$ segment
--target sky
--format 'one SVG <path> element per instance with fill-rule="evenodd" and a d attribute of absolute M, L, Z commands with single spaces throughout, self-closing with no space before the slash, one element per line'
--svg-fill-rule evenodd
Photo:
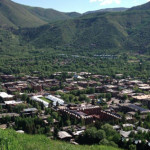
<path fill-rule="evenodd" d="M 129 8 L 135 6 L 143 4 L 149 1 L 150 1 L 150 0 L 11 0 L 18 3 L 27 5 L 32 6 L 47 8 L 52 8 L 59 11 L 66 12 L 78 12 L 83 13 L 88 11 L 101 9 L 108 8 L 121 7 L 125 7 Z"/>

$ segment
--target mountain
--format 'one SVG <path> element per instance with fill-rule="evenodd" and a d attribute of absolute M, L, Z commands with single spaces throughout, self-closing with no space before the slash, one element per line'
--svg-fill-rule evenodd
<path fill-rule="evenodd" d="M 67 13 L 60 12 L 53 9 L 46 9 L 37 7 L 33 7 L 25 6 L 26 9 L 31 13 L 37 17 L 47 22 L 52 22 L 60 20 L 63 20 L 75 18 L 80 16 L 81 14 L 75 12 Z"/>
<path fill-rule="evenodd" d="M 89 11 L 83 14 L 88 14 L 102 12 L 120 12 L 128 10 L 128 8 L 121 7 L 119 8 L 110 8 L 102 9 L 94 11 Z"/>
<path fill-rule="evenodd" d="M 23 6 L 13 2 L 9 0 L 0 0 L 0 25 L 3 26 L 22 27 L 31 27 L 35 26 L 34 27 L 46 24 L 46 22 L 44 21 L 32 14 L 23 7 Z"/>
<path fill-rule="evenodd" d="M 65 13 L 66 15 L 72 18 L 76 18 L 81 16 L 83 15 L 77 12 L 71 12 L 69 13 Z"/>
<path fill-rule="evenodd" d="M 150 47 L 149 40 L 150 42 L 150 19 L 149 21 L 150 14 L 149 3 L 139 6 L 138 6 L 128 10 L 121 12 L 100 12 L 92 13 L 85 15 L 81 15 L 77 13 L 61 13 L 62 17 L 59 16 L 60 12 L 50 9 L 35 8 L 19 5 L 23 9 L 24 8 L 33 16 L 41 20 L 44 25 L 37 27 L 34 26 L 30 28 L 20 28 L 19 30 L 11 31 L 11 35 L 13 34 L 18 38 L 25 43 L 30 44 L 38 48 L 48 48 L 46 47 L 65 49 L 77 51 L 77 50 L 84 51 L 88 51 L 97 50 L 101 51 L 108 50 L 112 50 L 112 51 L 117 49 L 121 51 L 122 50 L 131 51 L 131 50 L 136 52 L 145 53 L 149 51 Z M 3 20 L 7 22 L 11 25 L 17 26 L 20 18 L 16 21 L 12 21 L 15 15 L 17 15 L 13 11 L 10 20 L 7 19 L 9 15 L 5 19 L 3 14 L 1 13 L 2 17 L 0 17 Z M 18 6 L 18 4 L 13 3 L 7 0 L 1 0 L 1 5 L 8 5 Z M 6 7 L 2 7 L 1 12 Z M 21 11 L 16 9 L 16 13 L 18 12 Z M 50 15 L 52 11 L 54 15 Z M 54 17 L 58 15 L 58 18 Z M 69 19 L 73 17 L 75 19 Z M 57 20 L 57 22 L 52 22 Z M 50 22 L 48 25 L 47 22 Z M 21 26 L 26 27 L 25 25 Z"/>
<path fill-rule="evenodd" d="M 81 14 L 73 12 L 69 13 L 65 13 L 61 12 L 51 9 L 46 9 L 35 7 L 31 7 L 18 4 L 9 0 L 0 0 L 0 24 L 1 26 L 14 27 L 37 27 L 48 23 L 51 22 L 62 20 L 71 19 L 77 17 L 81 16 L 79 15 Z"/>
<path fill-rule="evenodd" d="M 150 47 L 149 40 L 150 42 L 150 25 L 149 27 L 150 21 L 149 19 L 150 15 L 150 10 L 146 11 L 141 10 L 129 10 L 122 12 L 111 12 L 109 13 L 105 12 L 88 14 L 75 19 L 48 24 L 37 28 L 33 28 L 29 30 L 25 29 L 21 30 L 21 35 L 23 39 L 39 48 L 46 47 L 52 47 L 54 48 L 59 47 L 68 48 L 72 50 L 78 50 L 76 49 L 84 50 L 82 49 L 90 50 L 94 50 L 92 49 L 99 50 L 112 49 L 133 50 L 137 52 L 143 53 L 148 51 Z"/>
<path fill-rule="evenodd" d="M 132 8 L 129 10 L 145 10 L 143 11 L 147 10 L 150 10 L 150 2 L 145 3 L 147 4 L 140 5 Z"/>

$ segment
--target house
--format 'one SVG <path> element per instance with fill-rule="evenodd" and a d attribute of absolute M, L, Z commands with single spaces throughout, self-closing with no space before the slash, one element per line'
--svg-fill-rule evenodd
<path fill-rule="evenodd" d="M 150 113 L 150 110 L 149 109 L 145 109 L 134 104 L 129 103 L 125 103 L 123 104 L 117 104 L 120 106 L 120 110 L 124 111 L 125 112 L 131 112 L 129 111 L 140 112 L 141 114 L 145 114 Z"/>
<path fill-rule="evenodd" d="M 137 80 L 132 80 L 128 82 L 128 84 L 135 85 L 142 84 L 144 82 Z"/>
<path fill-rule="evenodd" d="M 73 80 L 73 78 L 67 78 L 66 81 L 66 83 L 71 83 Z"/>
<path fill-rule="evenodd" d="M 100 82 L 94 81 L 89 81 L 89 83 L 88 83 L 90 87 L 96 87 L 99 83 Z"/>
<path fill-rule="evenodd" d="M 2 80 L 7 81 L 14 81 L 15 79 L 16 78 L 12 75 L 2 75 L 0 76 Z"/>
<path fill-rule="evenodd" d="M 135 101 L 139 101 L 140 102 L 144 105 L 147 105 L 150 109 L 150 95 L 149 95 L 141 94 L 143 95 L 133 96 L 132 97 Z"/>
<path fill-rule="evenodd" d="M 84 131 L 85 130 L 80 130 L 82 131 L 75 131 L 72 133 L 74 136 L 78 136 L 82 134 Z"/>
<path fill-rule="evenodd" d="M 88 82 L 86 81 L 78 81 L 77 84 L 82 87 L 86 88 L 88 86 Z"/>
<path fill-rule="evenodd" d="M 7 128 L 7 124 L 1 124 L 0 127 L 0 129 L 6 129 Z"/>
<path fill-rule="evenodd" d="M 38 92 L 41 92 L 42 90 L 42 85 L 38 84 L 34 84 L 36 83 L 32 84 L 31 85 L 33 89 L 34 90 Z"/>
<path fill-rule="evenodd" d="M 124 128 L 129 127 L 136 127 L 132 124 L 124 124 L 122 125 Z"/>
<path fill-rule="evenodd" d="M 17 105 L 24 103 L 21 101 L 17 101 L 13 100 L 11 101 L 4 101 L 4 104 L 8 106 L 9 104 L 9 106 L 12 105 L 14 106 Z"/>
<path fill-rule="evenodd" d="M 72 77 L 75 79 L 83 80 L 85 78 L 76 74 Z"/>
<path fill-rule="evenodd" d="M 1 114 L 0 115 L 0 119 L 2 119 L 4 117 L 8 117 L 12 118 L 15 117 L 19 117 L 19 114 L 15 113 L 3 113 Z"/>
<path fill-rule="evenodd" d="M 22 113 L 21 111 L 21 116 L 33 116 L 37 114 L 38 112 L 39 111 L 35 108 L 26 108 L 28 109 L 23 109 Z"/>
<path fill-rule="evenodd" d="M 130 111 L 132 112 L 128 112 L 127 115 L 127 117 L 131 119 L 135 116 L 136 112 Z"/>
<path fill-rule="evenodd" d="M 9 100 L 13 99 L 14 95 L 10 95 L 5 92 L 0 92 L 0 97 L 4 99 L 5 100 Z"/>
<path fill-rule="evenodd" d="M 128 138 L 131 132 L 132 131 L 124 131 L 122 130 L 121 129 L 120 134 L 123 138 Z"/>
<path fill-rule="evenodd" d="M 70 140 L 72 137 L 70 134 L 65 131 L 59 131 L 58 134 L 58 138 L 62 140 Z"/>
<path fill-rule="evenodd" d="M 137 127 L 137 131 L 142 131 L 142 133 L 144 132 L 148 133 L 146 132 L 149 132 L 149 129 L 146 129 L 141 127 Z"/>
<path fill-rule="evenodd" d="M 138 84 L 140 90 L 141 89 L 143 91 L 149 91 L 150 90 L 150 86 L 147 84 Z"/>
<path fill-rule="evenodd" d="M 115 130 L 120 130 L 122 128 L 118 125 L 114 125 L 113 128 Z"/>

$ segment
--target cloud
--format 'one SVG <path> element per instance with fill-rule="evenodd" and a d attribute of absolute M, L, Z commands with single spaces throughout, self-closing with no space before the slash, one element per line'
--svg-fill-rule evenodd
<path fill-rule="evenodd" d="M 108 5 L 113 3 L 120 4 L 121 2 L 121 0 L 90 0 L 91 3 L 96 2 L 100 2 L 100 5 Z"/>

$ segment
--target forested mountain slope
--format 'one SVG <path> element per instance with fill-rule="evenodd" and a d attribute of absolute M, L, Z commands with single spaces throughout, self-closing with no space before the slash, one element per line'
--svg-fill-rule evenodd
<path fill-rule="evenodd" d="M 47 22 L 51 22 L 61 20 L 71 19 L 75 17 L 79 17 L 81 15 L 78 13 L 74 13 L 76 12 L 70 13 L 65 13 L 61 12 L 51 9 L 46 9 L 35 7 L 23 6 L 25 5 L 18 4 L 10 0 L 0 0 L 0 26 L 15 27 L 15 28 L 20 27 L 37 27 L 49 23 Z"/>
<path fill-rule="evenodd" d="M 7 26 L 11 27 L 9 26 L 18 27 L 34 27 L 42 25 L 46 23 L 46 22 L 35 16 L 25 9 L 24 6 L 21 5 L 13 2 L 9 0 L 0 0 L 0 25 L 3 26 Z"/>
<path fill-rule="evenodd" d="M 18 38 L 20 44 L 29 44 L 38 48 L 44 48 L 49 47 L 54 48 L 69 49 L 74 51 L 77 50 L 89 51 L 96 50 L 102 51 L 107 49 L 112 50 L 117 49 L 121 51 L 123 50 L 130 51 L 137 53 L 145 53 L 149 52 L 150 44 L 149 45 L 150 37 L 150 2 L 141 6 L 138 6 L 123 12 L 99 12 L 81 16 L 77 13 L 61 13 L 57 11 L 50 9 L 34 8 L 21 5 L 12 2 L 8 0 L 0 0 L 0 15 L 1 25 L 4 26 L 20 27 L 19 29 L 11 30 L 11 34 Z M 10 32 L 10 29 L 4 27 L 0 29 Z M 57 22 L 51 22 L 51 21 L 57 21 Z M 68 19 L 69 18 L 75 18 L 73 19 Z M 5 43 L 2 47 L 4 48 Z M 63 21 L 64 19 L 68 20 Z M 46 22 L 50 22 L 49 24 Z M 39 26 L 41 27 L 34 27 Z M 22 28 L 27 27 L 29 28 Z"/>
<path fill-rule="evenodd" d="M 101 50 L 106 49 L 116 49 L 133 50 L 136 52 L 144 53 L 149 51 L 150 46 L 149 42 L 150 38 L 150 9 L 144 10 L 137 9 L 139 10 L 128 10 L 124 12 L 104 13 L 96 13 L 83 16 L 79 18 L 70 20 L 53 23 L 36 28 L 28 29 L 23 29 L 19 31 L 25 40 L 33 44 L 38 47 L 61 47 L 65 45 L 74 49 L 78 48 L 82 49 L 97 49 Z M 147 6 L 150 2 L 146 4 Z"/>
<path fill-rule="evenodd" d="M 54 22 L 60 20 L 65 20 L 75 18 L 81 16 L 81 14 L 79 13 L 74 12 L 68 13 L 60 12 L 53 9 L 47 9 L 36 7 L 32 7 L 24 6 L 26 9 L 37 17 L 47 22 Z"/>

